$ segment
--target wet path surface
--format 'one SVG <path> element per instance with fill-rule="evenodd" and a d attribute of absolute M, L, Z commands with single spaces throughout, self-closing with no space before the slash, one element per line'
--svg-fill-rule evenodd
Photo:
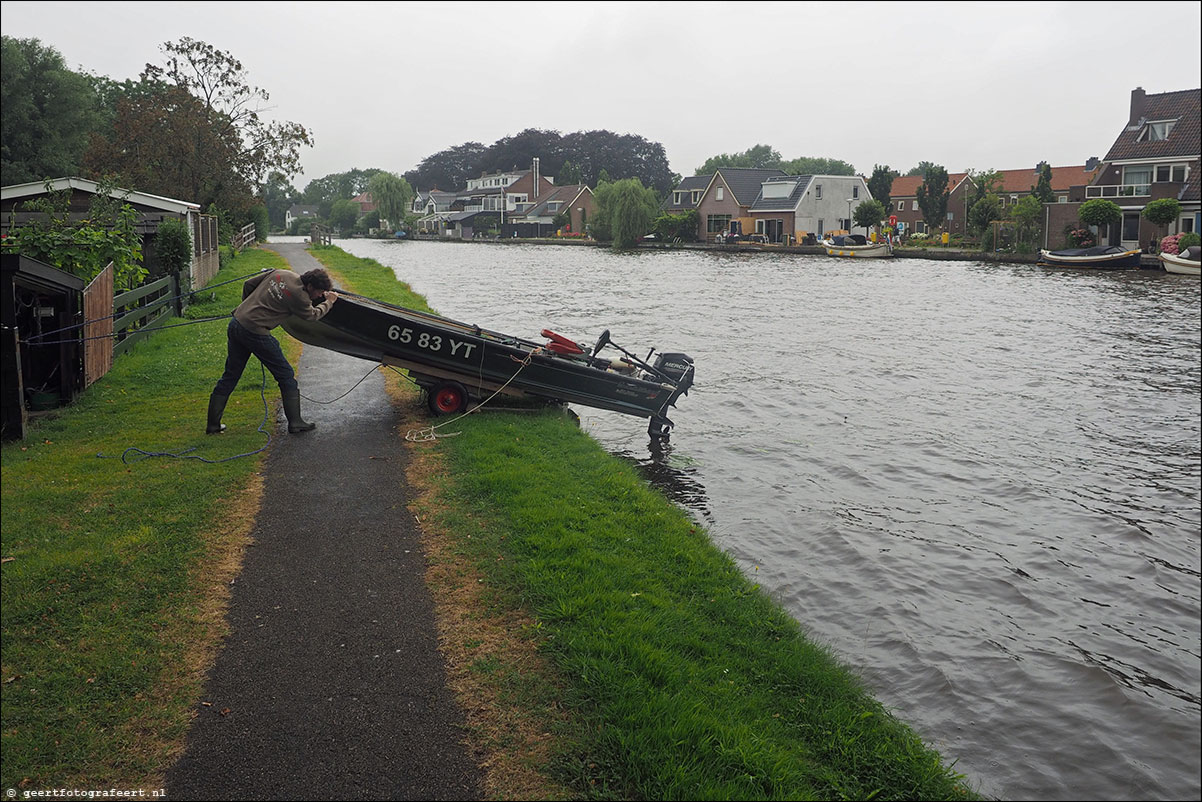
<path fill-rule="evenodd" d="M 328 405 L 302 401 L 304 418 L 318 425 L 314 432 L 289 436 L 281 417 L 265 468 L 265 494 L 244 564 L 232 593 L 229 636 L 211 674 L 190 732 L 183 757 L 167 775 L 167 795 L 174 799 L 479 799 L 480 771 L 462 743 L 462 716 L 445 684 L 444 665 L 437 647 L 432 603 L 423 581 L 424 560 L 404 481 L 405 451 L 381 377 L 376 373 L 344 398 Z M 341 396 L 371 369 L 371 363 L 316 348 L 305 348 L 298 371 L 303 397 L 323 402 Z M 320 266 L 300 245 L 276 245 L 298 273 Z"/>

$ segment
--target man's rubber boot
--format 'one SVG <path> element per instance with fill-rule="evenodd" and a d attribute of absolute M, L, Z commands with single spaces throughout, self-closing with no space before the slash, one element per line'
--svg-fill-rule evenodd
<path fill-rule="evenodd" d="M 221 421 L 229 396 L 214 393 L 210 397 L 208 406 L 206 434 L 216 434 L 224 431 L 226 427 Z"/>
<path fill-rule="evenodd" d="M 284 411 L 288 422 L 288 430 L 290 434 L 300 433 L 310 431 L 316 428 L 315 424 L 304 421 L 301 417 L 300 408 L 300 399 L 299 388 L 288 391 L 281 391 Z"/>

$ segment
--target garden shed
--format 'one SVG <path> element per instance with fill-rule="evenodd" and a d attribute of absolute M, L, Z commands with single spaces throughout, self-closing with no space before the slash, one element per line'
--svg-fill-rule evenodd
<path fill-rule="evenodd" d="M 83 344 L 78 326 L 83 322 L 83 280 L 47 264 L 16 254 L 3 254 L 0 258 L 0 321 L 3 325 L 2 362 L 2 436 L 5 441 L 25 437 L 28 412 L 53 408 L 76 400 L 84 387 Z"/>
<path fill-rule="evenodd" d="M 17 226 L 43 213 L 21 210 L 25 203 L 63 192 L 69 193 L 69 211 L 72 219 L 82 219 L 88 216 L 93 198 L 102 192 L 131 206 L 138 214 L 137 229 L 143 239 L 143 264 L 149 271 L 149 279 L 163 277 L 165 272 L 158 262 L 155 241 L 159 225 L 166 220 L 175 219 L 185 222 L 192 236 L 192 261 L 188 278 L 192 288 L 201 288 L 219 271 L 218 222 L 216 216 L 202 214 L 198 204 L 120 188 L 102 188 L 97 182 L 77 177 L 68 177 L 0 187 L 0 231 L 7 233 L 11 226 Z"/>

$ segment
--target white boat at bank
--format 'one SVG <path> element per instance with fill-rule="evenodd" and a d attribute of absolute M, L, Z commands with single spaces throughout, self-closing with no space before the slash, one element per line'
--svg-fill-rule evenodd
<path fill-rule="evenodd" d="M 869 243 L 862 235 L 838 235 L 821 242 L 829 256 L 857 258 L 887 258 L 893 255 L 891 246 L 886 242 Z"/>
<path fill-rule="evenodd" d="M 1166 272 L 1177 274 L 1198 276 L 1202 275 L 1202 246 L 1192 246 L 1183 254 L 1169 254 L 1163 253 L 1159 254 L 1159 259 Z"/>

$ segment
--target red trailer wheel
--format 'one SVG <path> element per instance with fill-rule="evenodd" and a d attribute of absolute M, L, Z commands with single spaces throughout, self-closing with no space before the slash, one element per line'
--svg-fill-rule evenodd
<path fill-rule="evenodd" d="M 457 382 L 442 382 L 429 389 L 427 400 L 429 409 L 435 416 L 460 413 L 466 410 L 468 403 L 468 394 L 465 387 Z"/>

